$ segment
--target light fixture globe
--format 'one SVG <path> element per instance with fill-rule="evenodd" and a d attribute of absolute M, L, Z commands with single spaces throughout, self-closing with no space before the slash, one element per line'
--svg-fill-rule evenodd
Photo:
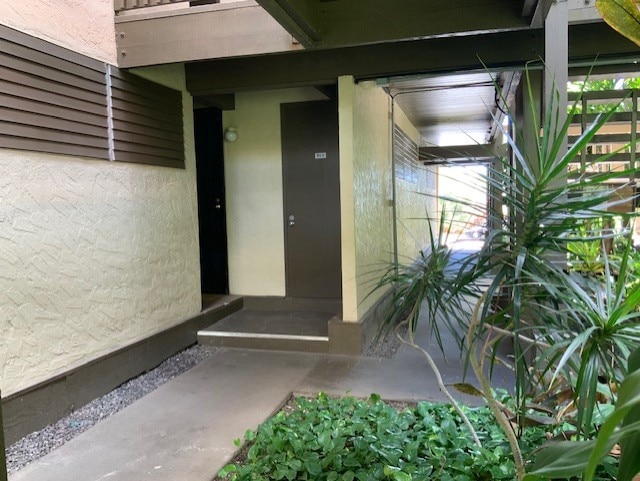
<path fill-rule="evenodd" d="M 232 127 L 230 127 L 225 130 L 224 135 L 225 140 L 229 142 L 233 142 L 237 140 L 238 136 L 238 133 L 236 129 Z"/>

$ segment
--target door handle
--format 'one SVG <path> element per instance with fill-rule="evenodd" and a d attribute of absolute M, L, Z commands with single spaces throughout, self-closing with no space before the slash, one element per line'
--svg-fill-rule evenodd
<path fill-rule="evenodd" d="M 288 220 L 288 225 L 291 227 L 295 226 L 295 216 L 293 215 L 289 215 Z"/>

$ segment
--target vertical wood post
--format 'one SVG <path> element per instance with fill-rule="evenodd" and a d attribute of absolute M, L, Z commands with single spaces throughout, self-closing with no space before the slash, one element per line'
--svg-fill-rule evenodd
<path fill-rule="evenodd" d="M 558 113 L 557 125 L 552 125 L 552 130 L 561 128 L 567 118 L 567 111 L 568 97 L 567 93 L 568 71 L 568 0 L 554 0 L 545 22 L 545 62 L 546 66 L 544 84 L 544 107 L 549 107 L 552 96 L 557 101 Z M 567 139 L 565 139 L 560 155 L 564 155 L 567 150 Z"/>
<path fill-rule="evenodd" d="M 552 137 L 561 130 L 568 117 L 567 109 L 568 101 L 567 85 L 568 81 L 568 0 L 554 0 L 545 21 L 545 62 L 546 66 L 544 82 L 544 100 L 543 107 L 548 108 L 557 108 L 557 111 L 544 113 L 552 115 L 550 128 Z M 548 259 L 561 268 L 565 269 L 567 260 L 566 255 L 558 253 L 548 254 Z M 564 156 L 568 150 L 568 137 L 565 135 L 555 161 Z M 556 187 L 568 183 L 568 171 L 566 177 L 557 179 Z"/>

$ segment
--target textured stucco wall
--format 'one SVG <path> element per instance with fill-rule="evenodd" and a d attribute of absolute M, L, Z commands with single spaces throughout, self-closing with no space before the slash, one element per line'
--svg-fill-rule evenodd
<path fill-rule="evenodd" d="M 200 311 L 200 291 L 196 196 L 191 97 L 184 92 L 186 170 L 75 158 L 20 151 L 0 150 L 0 325 L 0 386 L 3 395 L 8 395 L 169 327 Z M 173 87 L 184 88 L 184 71 L 181 65 L 152 70 L 145 75 Z"/>
<path fill-rule="evenodd" d="M 232 143 L 224 143 L 229 280 L 230 293 L 241 295 L 268 296 L 285 296 L 285 277 L 282 160 L 280 120 L 280 103 L 326 99 L 318 90 L 310 88 L 241 93 L 236 95 L 236 108 L 232 111 L 224 111 L 223 118 L 224 128 L 235 127 L 238 132 L 238 140 Z"/>
<path fill-rule="evenodd" d="M 429 222 L 425 219 L 430 218 L 432 222 L 432 228 L 437 234 L 438 222 L 437 224 L 435 167 L 427 167 L 420 165 L 417 182 L 410 182 L 403 179 L 396 178 L 396 203 L 398 254 L 400 263 L 411 263 L 416 257 L 421 249 L 425 248 L 429 242 Z M 396 104 L 394 110 L 394 120 L 398 125 L 416 144 L 420 146 L 420 136 L 418 131 L 411 123 L 399 106 Z"/>
<path fill-rule="evenodd" d="M 115 35 L 113 0 L 1 0 L 0 5 L 0 23 L 7 26 L 80 53 L 115 65 L 117 61 Z"/>
<path fill-rule="evenodd" d="M 342 222 L 343 302 L 343 320 L 358 322 L 383 293 L 379 291 L 374 295 L 368 295 L 384 269 L 392 261 L 393 251 L 392 221 L 391 148 L 390 100 L 388 95 L 371 81 L 354 84 L 352 77 L 347 76 L 339 78 L 339 106 Z"/>

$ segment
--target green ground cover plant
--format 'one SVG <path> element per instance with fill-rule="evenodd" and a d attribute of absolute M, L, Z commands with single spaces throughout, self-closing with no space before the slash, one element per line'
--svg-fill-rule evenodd
<path fill-rule="evenodd" d="M 435 480 L 450 481 L 495 480 L 514 480 L 515 467 L 507 439 L 487 407 L 463 407 L 465 413 L 475 427 L 482 445 L 477 446 L 454 408 L 448 404 L 424 402 L 398 409 L 382 401 L 378 395 L 372 395 L 367 401 L 349 397 L 333 398 L 321 393 L 316 398 L 296 398 L 294 409 L 289 412 L 282 411 L 264 423 L 255 431 L 247 431 L 245 440 L 250 446 L 242 463 L 226 465 L 218 475 L 229 480 L 278 480 L 365 481 L 382 480 L 405 481 Z M 551 436 L 558 435 L 562 426 L 551 428 L 547 425 L 527 426 L 520 439 L 522 452 L 527 460 Z M 609 457 L 600 466 L 594 479 L 613 479 L 615 460 Z M 507 398 L 501 397 L 501 402 L 507 402 Z"/>

